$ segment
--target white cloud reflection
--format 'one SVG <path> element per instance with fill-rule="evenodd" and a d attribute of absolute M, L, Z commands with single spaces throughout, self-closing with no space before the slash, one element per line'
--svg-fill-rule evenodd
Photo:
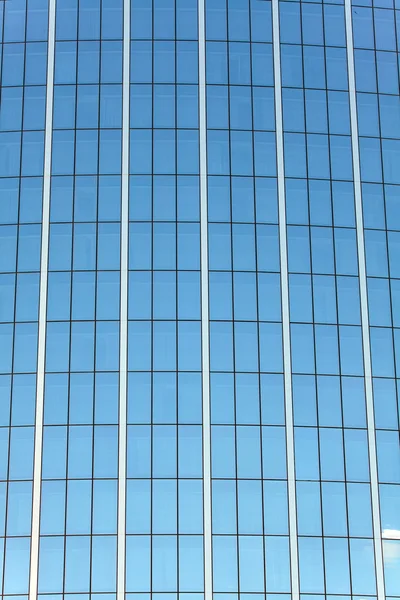
<path fill-rule="evenodd" d="M 395 540 L 400 540 L 400 530 L 394 529 L 384 529 L 382 532 L 382 538 L 386 539 Z"/>
<path fill-rule="evenodd" d="M 384 560 L 387 567 L 391 567 L 399 565 L 400 561 L 400 530 L 394 529 L 384 529 L 382 532 Z"/>

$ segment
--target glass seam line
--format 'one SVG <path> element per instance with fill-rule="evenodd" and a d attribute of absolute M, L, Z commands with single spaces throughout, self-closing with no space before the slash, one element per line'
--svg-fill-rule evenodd
<path fill-rule="evenodd" d="M 359 266 L 359 277 L 364 369 L 368 439 L 370 466 L 372 511 L 377 587 L 377 594 L 378 600 L 385 600 L 385 593 L 381 528 L 379 501 L 379 491 L 376 446 L 372 378 L 371 355 L 369 331 L 369 324 L 366 267 L 361 188 L 360 159 L 358 141 L 357 105 L 356 100 L 355 73 L 352 22 L 352 9 L 351 0 L 345 0 L 346 39 L 348 70 L 351 131 L 356 222 L 356 231 Z"/>
<path fill-rule="evenodd" d="M 123 11 L 123 83 L 122 88 L 123 94 L 122 143 L 121 219 L 120 312 L 120 354 L 119 377 L 119 420 L 118 477 L 118 519 L 117 542 L 117 600 L 125 600 L 126 544 L 126 476 L 127 454 L 127 357 L 128 335 L 128 246 L 129 224 L 129 180 L 130 90 L 130 0 L 124 0 Z"/>
<path fill-rule="evenodd" d="M 46 328 L 47 304 L 49 237 L 51 165 L 52 147 L 53 97 L 54 85 L 55 35 L 55 6 L 56 0 L 49 0 L 48 27 L 47 72 L 45 135 L 43 188 L 42 205 L 42 230 L 40 276 L 37 369 L 35 423 L 32 517 L 29 590 L 29 600 L 36 600 L 38 588 L 39 537 L 40 510 L 41 504 L 41 489 L 43 430 L 44 389 L 45 365 Z"/>
<path fill-rule="evenodd" d="M 281 282 L 282 319 L 283 342 L 284 378 L 285 404 L 285 413 L 288 483 L 289 526 L 290 560 L 292 595 L 293 600 L 299 600 L 299 575 L 297 533 L 296 498 L 294 447 L 293 407 L 292 394 L 290 324 L 289 305 L 288 270 L 286 220 L 285 189 L 283 130 L 282 95 L 280 45 L 279 9 L 279 0 L 272 0 L 273 50 L 274 72 L 275 114 L 276 122 L 276 145 L 278 196 L 279 235 Z"/>
<path fill-rule="evenodd" d="M 212 600 L 212 532 L 211 509 L 211 436 L 210 413 L 210 368 L 209 345 L 209 296 L 208 273 L 208 210 L 207 187 L 207 141 L 206 118 L 206 59 L 205 36 L 205 0 L 198 0 L 199 95 L 199 148 L 200 158 L 199 162 L 200 174 L 200 226 L 201 248 L 201 320 L 202 342 L 202 407 L 203 429 L 203 515 L 204 537 L 204 600 Z"/>

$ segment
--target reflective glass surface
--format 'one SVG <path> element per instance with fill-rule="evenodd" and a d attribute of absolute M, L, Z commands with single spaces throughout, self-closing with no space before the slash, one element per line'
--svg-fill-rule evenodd
<path fill-rule="evenodd" d="M 376 548 L 382 548 L 385 597 L 400 599 L 400 413 L 398 372 L 400 368 L 400 4 L 398 0 L 277 1 L 267 0 L 130 0 L 130 19 L 124 34 L 124 0 L 56 0 L 53 20 L 49 0 L 0 0 L 0 595 L 25 600 L 35 580 L 38 600 L 116 600 L 121 584 L 117 582 L 118 551 L 125 554 L 124 594 L 127 600 L 205 600 L 206 564 L 211 560 L 213 600 L 375 600 L 380 590 Z M 128 263 L 127 330 L 126 456 L 121 457 L 120 371 L 124 260 Z M 39 497 L 38 573 L 31 571 L 33 506 Z M 119 470 L 126 457 L 126 514 L 123 545 L 117 528 L 122 504 Z M 204 477 L 208 449 L 211 455 L 211 521 L 207 520 Z M 128 185 L 128 243 L 124 257 L 122 201 L 125 177 Z M 44 325 L 44 385 L 41 393 L 39 336 Z M 129 30 L 129 74 L 124 76 L 124 38 Z M 122 172 L 124 139 L 129 147 L 129 172 Z M 289 498 L 290 468 L 294 466 L 295 500 Z M 49 224 L 44 218 L 46 187 L 50 186 Z M 38 418 L 42 419 L 41 445 L 34 442 Z M 128 129 L 124 131 L 123 105 L 130 104 Z M 205 38 L 199 39 L 199 14 L 205 19 Z M 205 546 L 206 532 L 212 536 L 212 557 Z M 283 182 L 279 180 L 279 156 L 283 156 Z M 206 402 L 211 426 L 203 427 Z M 202 98 L 206 104 L 206 122 L 201 119 Z M 33 489 L 39 463 L 39 493 Z M 282 120 L 276 105 L 277 93 L 282 103 Z M 287 421 L 288 406 L 293 415 L 293 429 Z M 293 594 L 297 575 L 300 599 Z M 288 293 L 288 314 L 281 303 Z M 47 85 L 53 57 L 52 85 Z M 272 13 L 278 10 L 279 32 Z"/>

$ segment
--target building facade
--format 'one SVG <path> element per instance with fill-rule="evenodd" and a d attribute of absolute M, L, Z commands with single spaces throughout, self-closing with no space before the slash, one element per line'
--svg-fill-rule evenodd
<path fill-rule="evenodd" d="M 400 596 L 400 467 L 398 374 L 400 367 L 400 104 L 399 81 L 400 7 L 397 0 L 329 0 L 325 2 L 269 0 L 0 0 L 0 581 L 3 600 L 323 600 L 398 600 Z"/>

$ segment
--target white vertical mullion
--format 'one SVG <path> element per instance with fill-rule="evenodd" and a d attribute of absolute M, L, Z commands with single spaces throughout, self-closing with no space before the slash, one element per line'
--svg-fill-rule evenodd
<path fill-rule="evenodd" d="M 41 256 L 40 271 L 38 341 L 36 397 L 34 447 L 33 486 L 31 542 L 29 593 L 29 600 L 37 600 L 38 578 L 41 491 L 42 461 L 45 364 L 48 275 L 50 199 L 53 109 L 54 67 L 55 51 L 55 22 L 56 4 L 55 0 L 49 0 L 48 15 L 47 73 L 44 154 L 44 167 L 42 209 Z"/>
<path fill-rule="evenodd" d="M 203 510 L 204 532 L 204 568 L 205 600 L 212 600 L 212 540 L 211 517 L 211 437 L 210 414 L 210 368 L 209 345 L 209 293 L 208 270 L 208 210 L 207 187 L 207 140 L 206 117 L 206 61 L 205 38 L 205 0 L 198 0 L 199 72 L 199 134 L 200 166 L 200 224 L 201 246 L 201 311 L 202 351 L 202 405 L 203 427 Z"/>
<path fill-rule="evenodd" d="M 294 450 L 294 434 L 292 388 L 290 327 L 287 243 L 284 159 L 282 101 L 281 66 L 279 14 L 279 0 L 272 0 L 273 46 L 274 74 L 276 131 L 277 162 L 279 233 L 281 282 L 282 321 L 283 337 L 284 381 L 287 461 L 290 552 L 292 595 L 293 600 L 299 600 L 299 574 L 297 536 L 296 493 Z"/>
<path fill-rule="evenodd" d="M 130 0 L 124 0 L 123 11 L 123 83 L 122 87 L 123 95 L 122 132 L 122 170 L 121 193 L 121 238 L 120 293 L 120 354 L 119 377 L 119 446 L 118 479 L 118 518 L 117 541 L 117 600 L 125 600 L 126 528 L 126 464 L 127 442 L 127 358 L 128 336 L 128 245 L 129 223 L 129 138 L 130 132 L 129 128 L 130 110 Z"/>
<path fill-rule="evenodd" d="M 379 491 L 376 446 L 372 376 L 368 305 L 366 265 L 361 184 L 356 95 L 352 17 L 352 9 L 351 0 L 345 0 L 346 37 L 348 72 L 351 131 L 356 222 L 356 230 L 359 266 L 359 277 L 361 312 L 361 319 L 363 343 L 363 354 L 366 400 L 367 426 L 370 466 L 372 513 L 377 585 L 377 594 L 378 600 L 385 600 L 385 592 L 383 562 L 382 541 L 379 502 Z"/>

